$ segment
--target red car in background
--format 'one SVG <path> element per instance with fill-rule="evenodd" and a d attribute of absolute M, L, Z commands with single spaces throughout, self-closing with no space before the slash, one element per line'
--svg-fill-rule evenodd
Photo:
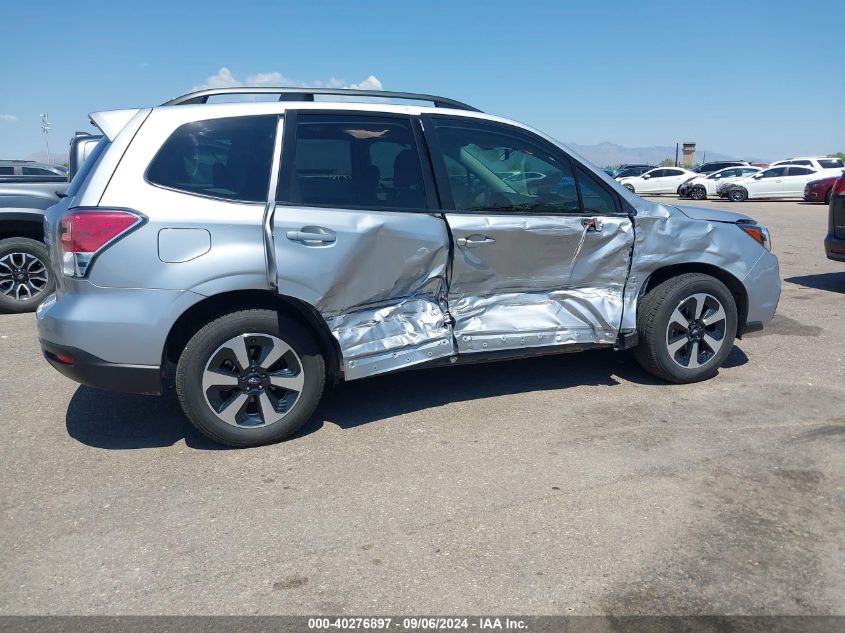
<path fill-rule="evenodd" d="M 837 175 L 811 181 L 805 185 L 803 195 L 804 200 L 810 202 L 822 202 L 826 204 L 830 203 L 831 191 L 833 185 L 840 176 Z"/>

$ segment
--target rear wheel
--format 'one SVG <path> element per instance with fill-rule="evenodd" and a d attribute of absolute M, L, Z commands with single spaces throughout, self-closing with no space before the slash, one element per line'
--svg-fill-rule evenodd
<path fill-rule="evenodd" d="M 54 289 L 54 279 L 49 264 L 48 252 L 44 244 L 34 239 L 19 237 L 0 240 L 0 311 L 18 313 L 33 311 L 46 297 Z"/>
<path fill-rule="evenodd" d="M 746 200 L 748 196 L 748 193 L 746 189 L 742 187 L 735 187 L 737 188 L 730 189 L 728 193 L 728 198 L 732 201 L 737 202 L 741 202 Z"/>
<path fill-rule="evenodd" d="M 210 439 L 229 446 L 246 447 L 277 442 L 297 432 L 308 422 L 322 395 L 325 381 L 325 365 L 316 342 L 300 323 L 269 310 L 245 310 L 223 316 L 205 326 L 192 337 L 179 359 L 176 376 L 176 390 L 184 412 L 195 427 Z"/>
<path fill-rule="evenodd" d="M 702 200 L 706 199 L 707 195 L 705 187 L 699 185 L 692 188 L 690 192 L 690 197 L 695 200 Z"/>
<path fill-rule="evenodd" d="M 635 349 L 637 360 L 646 371 L 669 382 L 688 383 L 704 380 L 714 376 L 731 351 L 736 334 L 738 320 L 735 300 L 726 286 L 718 280 L 708 275 L 697 273 L 688 273 L 664 281 L 649 291 L 640 302 L 637 318 L 640 343 Z"/>

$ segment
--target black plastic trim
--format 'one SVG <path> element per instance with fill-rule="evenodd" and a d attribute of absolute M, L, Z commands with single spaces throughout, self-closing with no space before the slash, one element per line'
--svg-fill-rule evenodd
<path fill-rule="evenodd" d="M 162 393 L 162 369 L 158 366 L 135 365 L 111 363 L 76 348 L 59 345 L 40 339 L 41 349 L 46 360 L 59 372 L 70 379 L 85 385 L 113 391 L 157 395 Z M 71 356 L 74 360 L 73 364 L 67 364 L 58 360 L 57 355 Z"/>

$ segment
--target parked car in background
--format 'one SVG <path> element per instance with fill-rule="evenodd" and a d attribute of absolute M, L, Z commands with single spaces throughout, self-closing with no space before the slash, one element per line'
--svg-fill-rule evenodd
<path fill-rule="evenodd" d="M 752 176 L 728 183 L 724 193 L 729 200 L 736 202 L 752 199 L 771 198 L 802 198 L 805 185 L 812 180 L 818 178 L 819 172 L 811 168 L 799 165 L 783 165 L 768 168 Z"/>
<path fill-rule="evenodd" d="M 43 242 L 43 223 L 45 210 L 65 196 L 71 180 L 101 137 L 79 133 L 71 141 L 69 151 L 70 171 L 62 175 L 44 175 L 40 173 L 23 173 L 23 169 L 32 169 L 32 164 L 16 162 L 15 167 L 20 167 L 22 173 L 0 177 L 0 312 L 25 312 L 34 310 L 43 299 L 54 289 L 54 276 L 49 266 L 47 251 Z"/>
<path fill-rule="evenodd" d="M 746 177 L 751 176 L 762 169 L 746 165 L 742 166 L 727 167 L 712 173 L 691 178 L 684 182 L 677 191 L 681 198 L 689 198 L 701 200 L 711 197 L 716 197 L 718 186 Z"/>
<path fill-rule="evenodd" d="M 824 242 L 826 255 L 830 259 L 845 262 L 845 175 L 838 178 L 834 183 L 830 193 L 829 212 L 829 230 Z"/>
<path fill-rule="evenodd" d="M 660 167 L 647 171 L 640 176 L 617 178 L 618 182 L 630 191 L 640 194 L 661 194 L 676 193 L 680 185 L 690 178 L 699 175 L 694 172 L 682 168 L 672 167 Z"/>
<path fill-rule="evenodd" d="M 22 160 L 0 160 L 0 183 L 5 182 L 15 182 L 48 181 L 61 182 L 67 180 L 67 170 L 65 167 Z"/>
<path fill-rule="evenodd" d="M 842 159 L 837 157 L 825 156 L 815 156 L 813 157 L 798 157 L 776 161 L 770 164 L 769 167 L 773 167 L 787 165 L 798 165 L 810 167 L 818 171 L 831 170 L 841 170 L 845 169 L 845 164 Z"/>
<path fill-rule="evenodd" d="M 747 216 L 719 210 L 656 204 L 637 196 L 548 137 L 525 126 L 440 96 L 358 90 L 265 88 L 201 90 L 154 108 L 94 113 L 90 117 L 106 136 L 63 200 L 50 208 L 44 225 L 58 291 L 37 309 L 38 332 L 44 356 L 55 369 L 78 382 L 115 390 L 160 394 L 170 365 L 175 363 L 175 389 L 185 414 L 199 430 L 216 441 L 235 446 L 266 444 L 292 435 L 309 420 L 329 380 L 352 380 L 432 364 L 450 365 L 593 348 L 632 348 L 645 369 L 662 379 L 683 384 L 713 377 L 730 353 L 735 338 L 770 321 L 780 294 L 780 275 L 767 230 Z M 210 95 L 276 94 L 278 101 L 207 104 Z M 373 97 L 432 102 L 431 106 L 354 102 Z M 515 172 L 544 174 L 542 179 L 513 177 Z"/>
<path fill-rule="evenodd" d="M 619 168 L 613 176 L 616 179 L 635 176 L 638 176 L 657 167 L 653 165 L 626 165 Z"/>
<path fill-rule="evenodd" d="M 810 181 L 805 185 L 803 195 L 805 201 L 812 202 L 822 202 L 826 204 L 830 202 L 832 189 L 835 182 L 841 178 L 841 174 Z"/>
<path fill-rule="evenodd" d="M 748 161 L 714 161 L 705 163 L 692 170 L 699 174 L 708 174 L 722 170 L 728 167 L 740 167 L 749 165 Z"/>

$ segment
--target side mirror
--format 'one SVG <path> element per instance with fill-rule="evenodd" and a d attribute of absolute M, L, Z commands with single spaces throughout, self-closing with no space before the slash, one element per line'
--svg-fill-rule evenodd
<path fill-rule="evenodd" d="M 645 174 L 641 177 L 644 179 L 648 179 L 652 177 L 651 176 L 647 174 Z"/>
<path fill-rule="evenodd" d="M 714 174 L 714 179 L 719 179 L 723 176 L 720 174 L 716 174 L 715 176 Z"/>
<path fill-rule="evenodd" d="M 763 174 L 755 174 L 752 178 L 760 180 L 759 179 L 763 178 Z"/>

